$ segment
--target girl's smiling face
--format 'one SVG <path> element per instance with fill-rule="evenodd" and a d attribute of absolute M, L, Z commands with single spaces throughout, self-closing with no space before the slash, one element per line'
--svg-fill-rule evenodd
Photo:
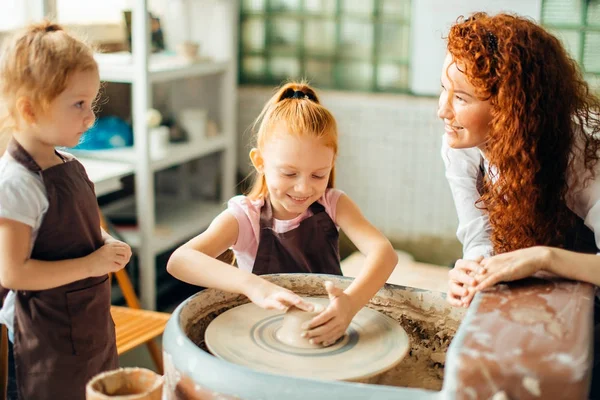
<path fill-rule="evenodd" d="M 326 146 L 322 140 L 311 135 L 293 134 L 287 131 L 285 124 L 280 124 L 264 144 L 262 150 L 252 149 L 250 156 L 257 171 L 264 174 L 273 210 L 274 218 L 285 220 L 294 218 L 306 211 L 311 204 L 323 196 L 327 187 L 335 156 L 332 148 Z"/>

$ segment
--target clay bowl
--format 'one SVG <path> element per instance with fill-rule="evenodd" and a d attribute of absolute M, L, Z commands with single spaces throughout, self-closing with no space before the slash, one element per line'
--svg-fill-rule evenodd
<path fill-rule="evenodd" d="M 142 368 L 121 368 L 114 370 L 105 372 L 97 375 L 89 381 L 86 387 L 86 400 L 162 400 L 163 377 L 150 370 Z"/>

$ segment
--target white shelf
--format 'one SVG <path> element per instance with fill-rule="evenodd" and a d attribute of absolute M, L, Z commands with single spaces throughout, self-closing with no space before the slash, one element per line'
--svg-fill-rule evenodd
<path fill-rule="evenodd" d="M 95 160 L 81 157 L 77 159 L 85 168 L 89 178 L 94 183 L 96 196 L 100 196 L 120 190 L 122 186 L 121 182 L 121 178 L 134 173 L 134 168 L 131 164 L 115 161 Z"/>
<path fill-rule="evenodd" d="M 200 44 L 200 56 L 210 55 L 191 61 L 168 51 L 151 54 L 150 23 L 147 13 L 150 0 L 132 0 L 131 41 L 132 52 L 96 54 L 101 81 L 131 84 L 131 112 L 135 147 L 96 151 L 70 151 L 77 156 L 100 161 L 121 162 L 133 168 L 135 176 L 134 183 L 135 194 L 128 198 L 114 202 L 102 208 L 109 217 L 113 211 L 119 214 L 130 212 L 127 219 L 137 223 L 134 228 L 122 227 L 120 232 L 137 253 L 140 269 L 140 293 L 143 307 L 154 310 L 156 306 L 157 282 L 156 255 L 169 250 L 204 230 L 235 193 L 236 182 L 237 116 L 237 90 L 239 2 L 206 0 L 188 2 L 181 10 L 193 20 L 194 30 L 182 29 L 179 35 L 173 30 L 172 44 L 190 41 Z M 221 136 L 178 144 L 171 144 L 160 159 L 152 158 L 152 143 L 148 135 L 146 114 L 153 105 L 153 83 L 174 81 L 179 80 L 177 84 L 169 87 L 170 104 L 165 108 L 175 111 L 190 107 L 199 107 L 194 103 L 197 97 L 205 108 L 209 102 L 211 116 L 220 123 Z M 164 198 L 155 188 L 155 173 L 166 168 L 179 165 L 220 151 L 220 199 L 215 202 L 189 201 L 189 189 L 183 184 L 177 197 Z M 190 91 L 179 96 L 179 85 L 187 83 L 202 89 Z M 183 168 L 175 175 L 183 182 L 191 178 L 189 168 Z M 165 24 L 182 22 L 178 16 L 168 13 L 163 16 Z"/>
<path fill-rule="evenodd" d="M 166 150 L 165 157 L 152 159 L 151 164 L 152 171 L 159 171 L 170 167 L 176 165 L 220 151 L 225 150 L 229 145 L 227 135 L 221 134 L 217 136 L 200 141 L 176 143 L 169 144 Z M 137 156 L 133 147 L 118 148 L 103 150 L 91 150 L 71 149 L 68 151 L 77 156 L 89 159 L 100 160 L 124 162 L 132 165 L 136 164 Z"/>
<path fill-rule="evenodd" d="M 154 255 L 162 253 L 182 243 L 207 228 L 214 218 L 226 207 L 222 203 L 216 202 L 192 200 L 184 201 L 173 197 L 163 196 L 156 196 L 156 224 L 151 245 Z M 108 218 L 112 216 L 136 216 L 134 196 L 119 201 L 114 202 L 103 208 L 104 215 Z M 138 249 L 140 245 L 140 235 L 136 227 L 121 228 L 117 227 L 124 240 L 134 249 Z"/>
<path fill-rule="evenodd" d="M 221 61 L 217 62 L 209 60 L 201 59 L 196 62 L 191 62 L 184 58 L 177 56 L 158 54 L 154 54 L 150 56 L 148 64 L 148 76 L 150 82 L 157 82 L 224 73 L 230 66 L 230 62 L 226 61 Z M 96 54 L 95 57 L 100 69 L 100 78 L 102 81 L 111 82 L 132 83 L 135 78 L 134 67 L 131 54 L 126 52 L 121 52 L 117 53 Z"/>

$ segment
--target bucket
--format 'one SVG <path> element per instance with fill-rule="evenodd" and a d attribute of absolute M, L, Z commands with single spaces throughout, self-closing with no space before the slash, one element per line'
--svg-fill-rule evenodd
<path fill-rule="evenodd" d="M 164 377 L 150 370 L 142 368 L 122 368 L 101 373 L 90 380 L 86 386 L 86 400 L 161 400 Z"/>

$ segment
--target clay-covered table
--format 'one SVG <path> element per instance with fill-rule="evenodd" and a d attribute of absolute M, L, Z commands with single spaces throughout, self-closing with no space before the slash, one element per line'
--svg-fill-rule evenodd
<path fill-rule="evenodd" d="M 470 307 L 448 352 L 445 376 L 445 388 L 451 398 L 462 399 L 512 399 L 586 399 L 591 376 L 591 366 L 593 354 L 593 323 L 594 287 L 589 284 L 563 280 L 530 279 L 509 284 L 501 284 L 477 296 Z"/>

